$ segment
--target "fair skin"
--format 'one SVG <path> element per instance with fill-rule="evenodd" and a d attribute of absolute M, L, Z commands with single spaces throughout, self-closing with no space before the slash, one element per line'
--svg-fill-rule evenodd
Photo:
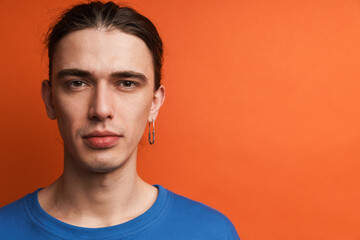
<path fill-rule="evenodd" d="M 165 97 L 165 91 L 163 86 L 154 92 L 154 72 L 151 53 L 143 41 L 137 37 L 117 30 L 103 29 L 86 29 L 70 33 L 60 40 L 56 47 L 53 62 L 51 86 L 48 80 L 42 82 L 42 97 L 46 107 L 48 118 L 57 120 L 59 128 L 64 144 L 64 171 L 61 177 L 49 186 L 39 191 L 38 197 L 41 207 L 52 216 L 62 221 L 76 226 L 94 228 L 117 225 L 130 220 L 140 215 L 150 208 L 157 198 L 157 189 L 143 181 L 138 175 L 136 170 L 137 148 L 147 123 L 155 120 Z"/>

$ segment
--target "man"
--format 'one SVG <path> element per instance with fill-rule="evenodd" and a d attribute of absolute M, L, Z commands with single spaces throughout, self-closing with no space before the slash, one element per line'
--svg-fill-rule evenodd
<path fill-rule="evenodd" d="M 136 171 L 137 147 L 148 122 L 153 129 L 154 123 L 165 96 L 165 88 L 160 84 L 162 60 L 162 42 L 155 27 L 148 19 L 129 8 L 120 7 L 113 3 L 89 2 L 91 3 L 77 5 L 63 13 L 59 20 L 49 31 L 47 41 L 49 60 L 49 80 L 43 81 L 41 91 L 48 117 L 57 121 L 64 144 L 64 170 L 62 175 L 52 184 L 0 209 L 0 239 L 130 239 L 134 240 L 151 239 L 239 239 L 231 222 L 219 212 L 204 205 L 173 193 L 158 185 L 153 186 L 146 183 L 139 177 Z M 154 129 L 149 132 L 149 143 L 154 143 Z"/>

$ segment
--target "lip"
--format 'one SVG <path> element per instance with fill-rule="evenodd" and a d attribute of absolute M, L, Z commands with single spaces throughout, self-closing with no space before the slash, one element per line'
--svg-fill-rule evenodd
<path fill-rule="evenodd" d="M 85 142 L 89 147 L 97 149 L 110 148 L 115 146 L 118 142 L 121 136 L 121 135 L 108 131 L 95 131 L 83 136 L 83 138 Z"/>

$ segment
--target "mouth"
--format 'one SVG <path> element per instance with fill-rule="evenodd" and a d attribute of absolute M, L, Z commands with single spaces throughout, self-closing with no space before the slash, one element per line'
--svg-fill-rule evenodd
<path fill-rule="evenodd" d="M 82 137 L 83 138 L 85 142 L 89 147 L 97 149 L 102 149 L 114 147 L 118 142 L 121 137 L 121 135 L 108 131 L 101 131 L 103 132 L 97 131 L 95 131 Z"/>

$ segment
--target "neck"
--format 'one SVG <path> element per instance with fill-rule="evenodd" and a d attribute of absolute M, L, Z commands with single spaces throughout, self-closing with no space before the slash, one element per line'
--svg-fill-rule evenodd
<path fill-rule="evenodd" d="M 156 188 L 144 182 L 138 175 L 136 171 L 136 154 L 119 168 L 105 173 L 100 173 L 92 172 L 76 165 L 75 161 L 65 155 L 64 168 L 63 175 L 50 186 L 40 191 L 38 196 L 40 204 L 44 210 L 57 219 L 70 224 L 83 227 L 103 227 L 116 225 L 130 220 L 140 215 L 150 208 L 157 198 L 157 192 Z"/>

